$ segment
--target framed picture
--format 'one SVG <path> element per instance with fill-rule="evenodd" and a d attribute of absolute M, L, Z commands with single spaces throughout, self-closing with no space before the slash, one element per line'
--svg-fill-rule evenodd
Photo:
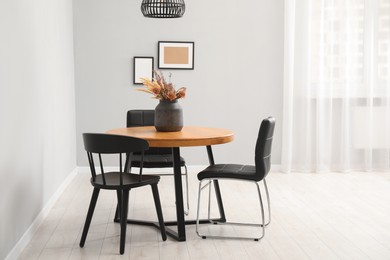
<path fill-rule="evenodd" d="M 141 78 L 147 78 L 152 79 L 153 77 L 154 57 L 134 57 L 133 66 L 133 84 L 139 85 L 142 84 L 140 77 Z"/>
<path fill-rule="evenodd" d="M 158 69 L 185 69 L 194 70 L 194 42 L 182 42 L 162 41 L 158 41 Z"/>

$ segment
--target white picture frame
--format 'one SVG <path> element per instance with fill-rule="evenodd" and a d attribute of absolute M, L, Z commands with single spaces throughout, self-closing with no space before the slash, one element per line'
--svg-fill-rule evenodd
<path fill-rule="evenodd" d="M 141 77 L 142 78 L 147 78 L 151 80 L 152 80 L 153 76 L 154 58 L 155 57 L 135 56 L 133 59 L 133 84 L 138 85 L 142 85 Z"/>

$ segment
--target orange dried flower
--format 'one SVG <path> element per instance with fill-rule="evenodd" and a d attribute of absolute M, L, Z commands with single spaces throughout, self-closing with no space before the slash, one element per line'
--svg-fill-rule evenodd
<path fill-rule="evenodd" d="M 145 92 L 153 95 L 154 98 L 161 100 L 166 100 L 173 101 L 182 98 L 184 98 L 186 94 L 186 88 L 182 87 L 176 91 L 172 83 L 167 83 L 162 72 L 157 71 L 153 71 L 154 77 L 152 80 L 145 78 L 141 78 L 141 82 L 142 82 L 144 88 L 138 88 L 137 90 Z"/>
<path fill-rule="evenodd" d="M 184 98 L 186 93 L 186 89 L 185 87 L 181 87 L 176 93 L 176 97 L 179 98 Z"/>

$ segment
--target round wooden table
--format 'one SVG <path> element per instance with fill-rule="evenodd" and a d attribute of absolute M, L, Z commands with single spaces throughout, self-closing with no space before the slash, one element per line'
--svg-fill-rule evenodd
<path fill-rule="evenodd" d="M 107 133 L 137 137 L 147 140 L 150 147 L 178 147 L 201 146 L 213 145 L 231 142 L 234 138 L 234 134 L 229 130 L 217 128 L 186 126 L 179 132 L 157 132 L 154 126 L 147 126 L 143 127 L 134 127 L 114 129 L 107 131 Z"/>
<path fill-rule="evenodd" d="M 226 143 L 233 141 L 234 135 L 232 131 L 219 128 L 215 128 L 192 126 L 185 126 L 180 132 L 157 132 L 154 126 L 144 126 L 140 127 L 134 127 L 114 129 L 107 131 L 107 133 L 121 135 L 136 137 L 144 139 L 148 142 L 150 147 L 172 147 L 174 175 L 176 202 L 176 209 L 177 221 L 166 222 L 166 226 L 173 225 L 177 225 L 177 232 L 167 228 L 167 234 L 179 241 L 186 241 L 185 224 L 195 224 L 194 220 L 185 221 L 184 216 L 183 196 L 180 161 L 180 147 L 202 146 L 206 146 L 210 165 L 214 165 L 214 160 L 212 152 L 211 145 L 214 145 Z M 220 213 L 220 217 L 219 221 L 225 221 L 225 216 L 218 181 L 214 181 L 215 190 Z M 128 223 L 147 225 L 151 225 L 157 227 L 156 223 L 152 222 L 132 220 L 128 220 Z"/>

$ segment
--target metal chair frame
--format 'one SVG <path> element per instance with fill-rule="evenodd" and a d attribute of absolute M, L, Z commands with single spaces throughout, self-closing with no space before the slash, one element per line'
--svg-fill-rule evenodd
<path fill-rule="evenodd" d="M 261 194 L 260 187 L 257 181 L 244 180 L 225 178 L 208 178 L 200 181 L 199 183 L 197 215 L 196 222 L 196 231 L 197 235 L 203 239 L 210 238 L 236 239 L 251 240 L 258 241 L 264 237 L 265 231 L 265 227 L 269 225 L 271 221 L 271 215 L 269 193 L 267 185 L 265 178 L 261 181 L 263 181 L 266 193 L 268 212 L 268 220 L 265 224 L 265 218 L 263 200 Z M 211 184 L 213 180 L 224 180 L 222 179 L 229 180 L 249 182 L 256 184 L 257 189 L 259 198 L 261 213 L 262 223 L 258 224 L 259 223 L 249 223 L 227 222 L 228 221 L 223 222 L 212 220 L 210 215 L 211 213 Z M 261 236 L 259 237 L 221 236 L 219 236 L 208 234 L 200 234 L 199 229 L 199 219 L 201 199 L 201 194 L 203 189 L 209 186 L 208 209 L 208 215 L 207 217 L 211 225 L 212 224 L 227 225 L 244 226 L 248 226 L 261 227 Z M 208 181 L 203 187 L 202 185 L 203 181 Z"/>
<path fill-rule="evenodd" d="M 183 166 L 185 171 L 183 172 L 185 173 L 181 174 L 185 176 L 186 190 L 186 210 L 185 208 L 184 213 L 187 217 L 189 213 L 189 189 L 188 174 L 188 170 L 186 165 Z M 164 173 L 162 174 L 155 174 L 153 175 L 164 176 L 174 176 L 174 174 L 172 173 Z M 145 168 L 144 169 L 145 171 Z"/>

